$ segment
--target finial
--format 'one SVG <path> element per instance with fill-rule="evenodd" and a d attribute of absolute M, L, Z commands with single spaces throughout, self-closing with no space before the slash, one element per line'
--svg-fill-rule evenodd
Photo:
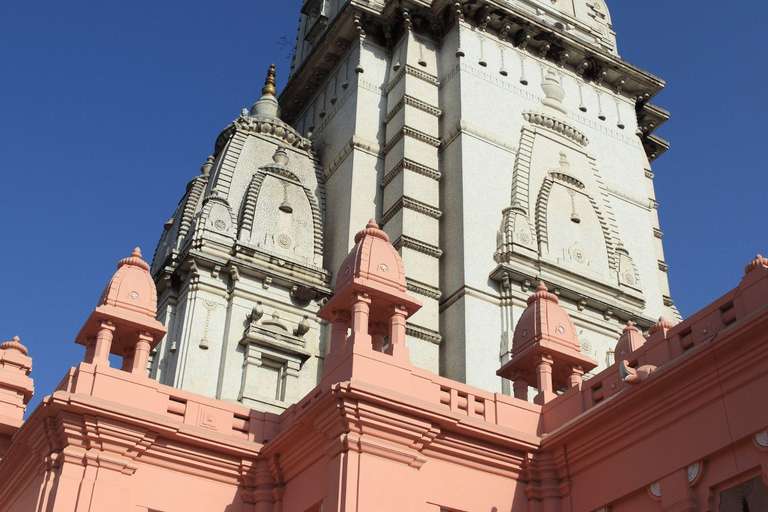
<path fill-rule="evenodd" d="M 629 332 L 639 332 L 638 328 L 635 325 L 632 321 L 628 321 L 624 330 L 623 329 L 623 334 L 625 334 Z"/>
<path fill-rule="evenodd" d="M 653 335 L 654 333 L 659 331 L 663 329 L 666 330 L 670 329 L 676 325 L 665 319 L 662 315 L 657 322 L 650 327 L 649 331 L 649 335 Z"/>
<path fill-rule="evenodd" d="M 268 71 L 264 86 L 262 90 L 262 95 L 267 95 L 275 97 L 277 92 L 275 87 L 276 83 L 276 72 L 275 65 L 271 64 Z"/>
<path fill-rule="evenodd" d="M 206 160 L 206 161 L 201 168 L 201 173 L 203 176 L 207 176 L 211 174 L 210 173 L 213 167 L 215 160 L 213 155 L 209 155 Z"/>
<path fill-rule="evenodd" d="M 128 258 L 125 258 L 119 261 L 117 268 L 119 269 L 124 265 L 137 266 L 145 270 L 149 271 L 149 266 L 144 260 L 143 262 L 141 251 L 139 247 L 136 247 Z"/>
<path fill-rule="evenodd" d="M 20 339 L 18 336 L 14 336 L 11 341 L 5 342 L 0 345 L 0 350 L 15 350 L 21 353 L 25 356 L 28 355 L 28 351 L 26 347 L 20 343 Z"/>
<path fill-rule="evenodd" d="M 768 267 L 768 258 L 764 258 L 761 254 L 757 254 L 754 260 L 747 265 L 745 269 L 745 275 L 760 267 Z"/>
<path fill-rule="evenodd" d="M 285 166 L 289 162 L 289 158 L 285 147 L 280 144 L 277 149 L 273 155 L 273 161 L 277 164 Z"/>
<path fill-rule="evenodd" d="M 559 300 L 555 294 L 549 292 L 548 288 L 544 282 L 540 281 L 536 291 L 528 298 L 527 303 L 529 305 L 539 300 L 543 300 L 553 302 L 558 305 Z"/>
<path fill-rule="evenodd" d="M 355 237 L 355 243 L 357 243 L 365 237 L 367 236 L 371 236 L 382 239 L 388 243 L 390 240 L 388 235 L 383 231 L 379 227 L 375 219 L 371 218 L 366 226 L 366 228 L 357 233 Z"/>

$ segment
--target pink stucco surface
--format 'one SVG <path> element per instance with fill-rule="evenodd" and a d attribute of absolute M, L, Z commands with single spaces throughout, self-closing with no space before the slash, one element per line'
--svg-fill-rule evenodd
<path fill-rule="evenodd" d="M 536 404 L 504 395 L 490 393 L 416 369 L 410 363 L 402 338 L 405 319 L 421 305 L 403 292 L 399 273 L 382 275 L 381 263 L 402 274 L 402 261 L 373 224 L 360 234 L 348 261 L 351 275 L 320 314 L 334 325 L 332 347 L 320 385 L 281 415 L 264 413 L 161 385 L 131 365 L 115 368 L 98 356 L 112 352 L 111 338 L 102 333 L 99 350 L 94 346 L 103 323 L 92 333 L 85 328 L 86 360 L 66 373 L 60 385 L 22 423 L 20 412 L 31 394 L 31 359 L 13 344 L 0 346 L 0 398 L 3 455 L 0 464 L 0 511 L 241 512 L 374 512 L 378 511 L 473 512 L 718 511 L 721 492 L 756 476 L 768 481 L 768 303 L 768 261 L 760 257 L 750 264 L 738 287 L 677 326 L 661 322 L 645 342 L 630 328 L 623 337 L 625 370 L 639 374 L 642 367 L 656 368 L 632 382 L 616 363 L 587 382 L 570 381 L 568 389 Z M 127 298 L 113 280 L 106 291 L 120 290 L 107 319 L 127 337 L 129 324 L 136 335 L 119 347 L 130 359 L 141 343 L 152 345 L 163 332 Z M 144 266 L 135 261 L 126 263 L 136 283 L 143 283 Z M 544 290 L 528 306 L 541 310 Z M 567 321 L 554 308 L 555 329 Z M 553 343 L 575 351 L 568 341 Z M 386 341 L 376 339 L 384 330 Z"/>

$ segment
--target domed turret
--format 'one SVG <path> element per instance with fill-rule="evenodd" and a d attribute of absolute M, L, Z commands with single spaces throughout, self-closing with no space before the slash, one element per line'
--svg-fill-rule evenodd
<path fill-rule="evenodd" d="M 389 241 L 388 235 L 379 228 L 375 220 L 371 219 L 365 228 L 355 236 L 355 245 L 342 264 L 336 281 L 334 297 L 318 312 L 318 317 L 332 322 L 331 350 L 326 360 L 324 375 L 329 373 L 351 354 L 373 350 L 387 353 L 402 361 L 409 361 L 405 338 L 406 319 L 421 308 L 422 303 L 406 294 L 405 272 L 401 257 Z M 348 326 L 352 332 L 350 336 L 346 337 Z M 385 336 L 389 342 L 385 348 Z"/>
<path fill-rule="evenodd" d="M 527 386 L 535 386 L 540 391 L 534 401 L 543 404 L 555 397 L 554 390 L 578 385 L 582 375 L 596 367 L 598 362 L 580 353 L 580 345 L 573 322 L 570 317 L 560 305 L 557 296 L 550 292 L 544 283 L 540 282 L 536 292 L 530 296 L 527 302 L 528 306 L 521 316 L 515 329 L 511 359 L 496 373 L 500 376 L 515 381 L 515 397 L 527 400 Z"/>
<path fill-rule="evenodd" d="M 150 350 L 156 346 L 167 331 L 164 325 L 155 319 L 157 299 L 157 290 L 150 274 L 150 266 L 142 259 L 141 250 L 137 247 L 128 258 L 122 259 L 118 264 L 118 268 L 102 294 L 96 307 L 77 336 L 76 343 L 86 346 L 85 362 L 89 363 L 109 365 L 109 353 L 123 357 L 123 370 L 140 375 L 145 375 Z"/>
<path fill-rule="evenodd" d="M 380 230 L 375 220 L 371 219 L 365 228 L 356 234 L 354 240 L 356 245 L 343 262 L 340 269 L 335 286 L 335 292 L 338 293 L 356 279 L 364 279 L 373 281 L 392 288 L 402 292 L 406 292 L 406 284 L 404 268 L 401 257 L 391 244 L 388 236 L 384 231 Z"/>

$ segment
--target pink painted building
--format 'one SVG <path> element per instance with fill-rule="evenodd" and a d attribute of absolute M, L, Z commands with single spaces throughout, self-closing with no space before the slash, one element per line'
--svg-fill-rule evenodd
<path fill-rule="evenodd" d="M 75 341 L 85 346 L 84 361 L 67 372 L 59 385 L 23 422 L 24 404 L 32 397 L 31 359 L 18 339 L 0 345 L 0 450 L 0 510 L 19 512 L 189 512 L 371 512 L 388 510 L 433 512 L 764 511 L 768 503 L 768 259 L 759 256 L 746 267 L 744 276 L 733 290 L 677 326 L 661 318 L 645 339 L 631 323 L 617 342 L 617 362 L 586 382 L 580 376 L 597 364 L 581 353 L 573 323 L 543 282 L 533 294 L 515 330 L 511 359 L 497 373 L 513 381 L 515 397 L 483 391 L 413 367 L 405 343 L 406 319 L 422 306 L 407 294 L 403 260 L 373 219 L 355 238 L 355 246 L 341 267 L 332 299 L 318 312 L 333 328 L 321 384 L 282 414 L 264 413 L 159 384 L 147 376 L 147 356 L 166 331 L 155 319 L 156 289 L 138 249 L 123 261 Z M 122 358 L 122 368 L 110 366 L 110 354 Z M 537 390 L 533 403 L 526 401 L 529 385 Z"/>

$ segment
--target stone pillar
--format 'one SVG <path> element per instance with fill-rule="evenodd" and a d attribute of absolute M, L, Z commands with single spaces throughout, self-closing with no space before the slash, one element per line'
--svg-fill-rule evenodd
<path fill-rule="evenodd" d="M 406 271 L 408 292 L 422 301 L 424 306 L 419 314 L 408 320 L 409 327 L 421 335 L 410 339 L 413 348 L 419 355 L 419 360 L 424 361 L 425 354 L 435 362 L 428 370 L 438 373 L 439 343 L 440 256 L 440 187 L 439 154 L 440 138 L 439 81 L 437 76 L 436 53 L 426 34 L 416 34 L 412 31 L 410 14 L 403 12 L 405 36 L 393 51 L 402 66 L 392 70 L 386 92 L 384 167 L 381 228 L 388 233 L 394 246 L 400 252 Z"/>
<path fill-rule="evenodd" d="M 137 375 L 148 376 L 147 368 L 151 343 L 153 339 L 150 333 L 144 332 L 138 334 L 138 339 L 134 351 L 134 355 L 130 372 Z"/>
<path fill-rule="evenodd" d="M 584 374 L 584 369 L 580 366 L 575 366 L 569 367 L 568 384 L 568 389 L 575 387 L 580 386 L 583 381 L 582 377 Z"/>
<path fill-rule="evenodd" d="M 123 349 L 121 370 L 126 372 L 131 373 L 134 362 L 135 354 L 135 346 L 128 346 Z"/>
<path fill-rule="evenodd" d="M 95 353 L 96 343 L 96 337 L 88 337 L 86 340 L 86 350 L 85 354 L 84 361 L 88 362 L 93 361 Z"/>
<path fill-rule="evenodd" d="M 86 363 L 101 364 L 109 365 L 109 357 L 115 326 L 112 322 L 106 321 L 101 321 L 96 338 L 94 350 L 91 354 L 91 360 L 86 359 Z M 86 350 L 86 355 L 88 355 L 89 350 Z"/>
<path fill-rule="evenodd" d="M 373 350 L 377 352 L 383 352 L 385 339 L 384 339 L 388 332 L 388 325 L 383 323 L 374 323 L 370 325 L 370 330 L 372 337 L 372 342 Z"/>
<path fill-rule="evenodd" d="M 407 310 L 399 306 L 391 308 L 390 312 L 389 327 L 389 344 L 386 353 L 400 359 L 409 359 L 408 349 L 405 343 Z"/>
<path fill-rule="evenodd" d="M 528 401 L 528 387 L 529 387 L 527 379 L 521 375 L 517 375 L 513 381 L 514 397 L 521 400 Z"/>
<path fill-rule="evenodd" d="M 552 372 L 554 361 L 552 357 L 548 355 L 537 356 L 536 363 L 537 387 L 539 392 L 534 399 L 534 403 L 541 405 L 545 404 L 556 396 L 553 390 L 552 377 Z"/>
<path fill-rule="evenodd" d="M 350 339 L 352 343 L 358 346 L 371 347 L 371 337 L 368 332 L 369 318 L 371 299 L 367 293 L 357 292 L 353 295 L 352 306 L 352 315 L 351 324 L 352 334 Z"/>
<path fill-rule="evenodd" d="M 338 354 L 344 351 L 347 339 L 347 335 L 350 319 L 349 313 L 345 311 L 334 310 L 332 322 L 331 343 L 330 354 Z"/>

